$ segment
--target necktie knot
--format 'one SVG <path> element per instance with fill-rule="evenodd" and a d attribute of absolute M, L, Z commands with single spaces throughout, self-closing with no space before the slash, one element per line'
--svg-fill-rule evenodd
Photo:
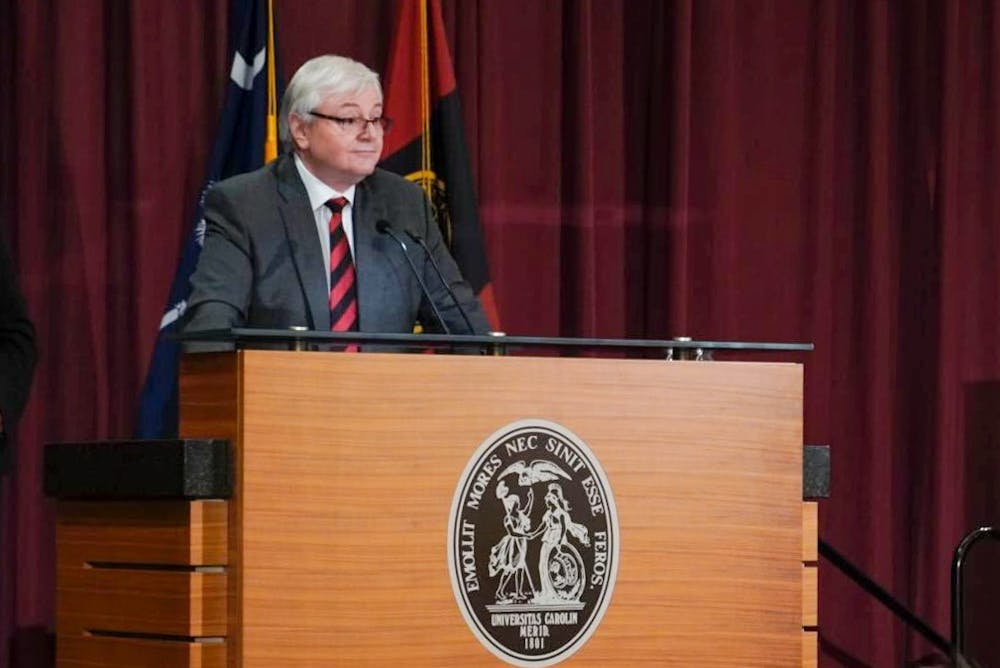
<path fill-rule="evenodd" d="M 349 202 L 345 197 L 338 197 L 330 200 L 326 202 L 326 206 L 330 209 L 333 214 L 339 214 L 343 209 Z"/>

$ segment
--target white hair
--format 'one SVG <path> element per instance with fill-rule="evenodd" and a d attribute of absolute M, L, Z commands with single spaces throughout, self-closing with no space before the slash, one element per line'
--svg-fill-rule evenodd
<path fill-rule="evenodd" d="M 346 57 L 331 55 L 322 55 L 309 60 L 298 69 L 292 78 L 284 94 L 278 120 L 280 141 L 286 148 L 292 144 L 289 127 L 289 116 L 294 114 L 311 123 L 308 113 L 313 110 L 328 96 L 356 93 L 374 87 L 382 97 L 382 90 L 378 75 L 362 63 Z"/>

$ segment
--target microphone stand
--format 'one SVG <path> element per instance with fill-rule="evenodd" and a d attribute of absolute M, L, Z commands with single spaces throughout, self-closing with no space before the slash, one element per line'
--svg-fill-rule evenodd
<path fill-rule="evenodd" d="M 435 315 L 445 334 L 450 335 L 452 334 L 429 291 L 425 283 L 421 277 L 408 253 L 406 244 L 392 228 L 389 222 L 384 220 L 379 220 L 376 224 L 376 229 L 379 233 L 388 235 L 399 245 L 408 264 L 421 289 L 423 294 L 427 299 Z"/>
<path fill-rule="evenodd" d="M 433 268 L 439 279 L 439 281 L 445 289 L 465 322 L 469 334 L 476 334 L 475 330 L 468 316 L 448 283 L 445 279 L 439 266 L 424 239 L 409 230 L 405 230 L 406 234 L 416 243 L 422 248 L 430 261 Z"/>

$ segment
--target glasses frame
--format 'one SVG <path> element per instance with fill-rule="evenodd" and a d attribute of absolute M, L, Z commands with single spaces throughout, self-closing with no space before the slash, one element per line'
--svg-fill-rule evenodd
<path fill-rule="evenodd" d="M 333 121 L 338 128 L 346 132 L 350 131 L 352 127 L 363 121 L 366 132 L 370 128 L 373 133 L 379 132 L 383 135 L 388 134 L 391 128 L 393 123 L 391 119 L 385 116 L 380 116 L 375 118 L 369 119 L 362 116 L 342 117 L 330 115 L 315 111 L 308 111 L 309 115 L 322 119 Z M 363 130 L 359 127 L 356 132 L 360 133 Z"/>

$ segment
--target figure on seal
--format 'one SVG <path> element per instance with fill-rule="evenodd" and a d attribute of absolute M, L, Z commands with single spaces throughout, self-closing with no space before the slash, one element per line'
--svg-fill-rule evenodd
<path fill-rule="evenodd" d="M 491 548 L 489 563 L 489 571 L 491 578 L 498 573 L 502 573 L 496 592 L 496 603 L 501 604 L 526 602 L 536 593 L 527 564 L 527 541 L 539 532 L 530 533 L 530 514 L 533 503 L 533 490 L 529 489 L 525 508 L 521 508 L 520 499 L 517 495 L 510 493 L 506 483 L 501 479 L 496 488 L 496 497 L 502 500 L 505 510 L 504 526 L 506 533 L 497 544 Z M 507 588 L 513 578 L 513 591 L 508 592 Z M 529 589 L 525 592 L 525 581 Z"/>
<path fill-rule="evenodd" d="M 532 537 L 543 531 L 539 560 L 540 590 L 532 600 L 537 604 L 551 604 L 578 602 L 585 583 L 585 575 L 583 559 L 569 540 L 570 535 L 586 547 L 590 544 L 589 533 L 586 527 L 573 521 L 569 512 L 570 508 L 559 483 L 550 483 L 545 497 L 546 509 L 541 524 Z"/>

